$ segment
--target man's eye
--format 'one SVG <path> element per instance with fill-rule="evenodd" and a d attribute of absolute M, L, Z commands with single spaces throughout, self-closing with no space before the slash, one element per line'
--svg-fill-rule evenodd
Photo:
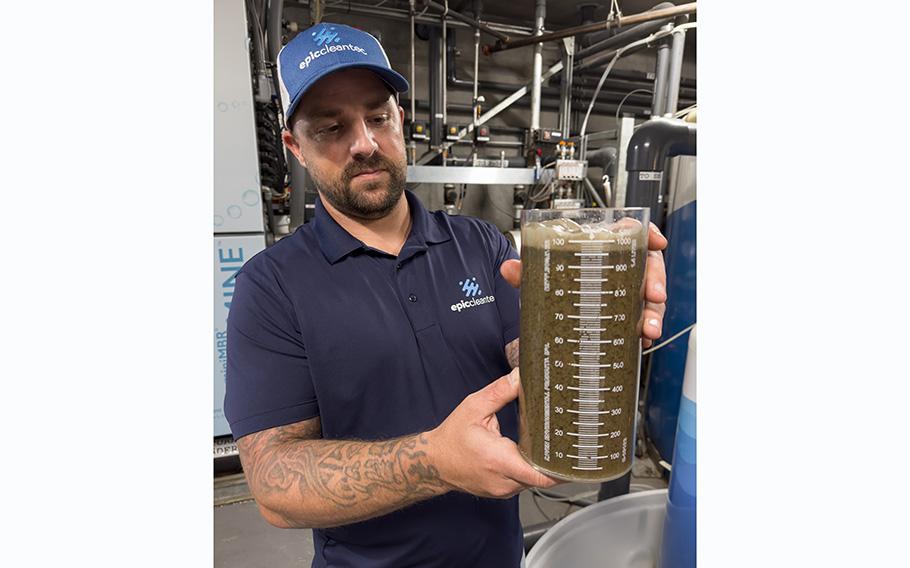
<path fill-rule="evenodd" d="M 375 117 L 372 119 L 373 123 L 379 125 L 379 124 L 383 124 L 389 120 L 389 116 L 388 114 L 384 114 Z"/>
<path fill-rule="evenodd" d="M 329 134 L 333 134 L 337 133 L 340 129 L 340 125 L 336 124 L 331 126 L 317 130 L 317 134 L 322 135 Z"/>

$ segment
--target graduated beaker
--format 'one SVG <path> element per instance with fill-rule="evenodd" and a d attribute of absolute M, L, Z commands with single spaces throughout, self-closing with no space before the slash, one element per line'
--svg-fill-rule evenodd
<path fill-rule="evenodd" d="M 551 476 L 574 481 L 606 481 L 620 477 L 631 470 L 635 438 L 634 426 L 637 403 L 641 349 L 640 337 L 649 216 L 647 208 L 608 209 L 529 209 L 522 213 L 520 369 L 522 390 L 519 397 L 521 453 L 535 468 Z"/>

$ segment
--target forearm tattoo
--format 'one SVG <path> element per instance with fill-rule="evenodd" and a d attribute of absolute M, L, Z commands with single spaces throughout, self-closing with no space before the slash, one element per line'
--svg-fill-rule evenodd
<path fill-rule="evenodd" d="M 511 368 L 519 367 L 519 339 L 517 338 L 505 346 L 507 347 L 505 348 L 507 359 Z"/>
<path fill-rule="evenodd" d="M 258 500 L 299 504 L 305 500 L 310 500 L 308 507 L 314 507 L 342 524 L 380 515 L 417 501 L 443 493 L 448 487 L 440 478 L 438 470 L 428 462 L 426 451 L 427 439 L 423 433 L 391 440 L 374 442 L 313 439 L 322 434 L 317 420 L 276 428 L 242 437 L 238 442 L 247 478 Z M 286 518 L 290 517 L 289 510 L 275 512 Z M 307 422 L 316 422 L 315 427 Z"/>

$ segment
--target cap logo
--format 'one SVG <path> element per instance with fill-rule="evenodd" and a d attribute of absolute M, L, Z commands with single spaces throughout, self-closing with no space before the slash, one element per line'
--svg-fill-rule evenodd
<path fill-rule="evenodd" d="M 316 45 L 321 46 L 327 43 L 333 42 L 337 43 L 341 41 L 341 39 L 338 35 L 338 33 L 333 31 L 335 27 L 324 27 L 319 30 L 318 35 L 316 32 L 312 32 Z"/>

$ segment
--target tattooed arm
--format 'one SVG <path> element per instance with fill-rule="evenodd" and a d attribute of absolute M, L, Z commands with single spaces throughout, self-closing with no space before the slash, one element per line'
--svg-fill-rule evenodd
<path fill-rule="evenodd" d="M 507 344 L 505 350 L 506 356 L 510 366 L 513 369 L 519 366 L 519 338 L 516 339 Z"/>
<path fill-rule="evenodd" d="M 329 527 L 347 524 L 379 516 L 454 489 L 484 497 L 507 498 L 530 486 L 549 487 L 556 483 L 526 464 L 513 440 L 501 435 L 495 413 L 518 395 L 518 370 L 469 395 L 436 429 L 391 440 L 371 442 L 321 439 L 321 426 L 318 418 L 242 436 L 237 442 L 247 480 L 262 515 L 270 523 L 281 528 Z"/>
<path fill-rule="evenodd" d="M 321 427 L 319 417 L 294 424 L 262 431 L 240 438 L 237 443 L 248 482 L 264 518 L 272 524 L 284 528 L 325 527 L 352 523 L 387 513 L 418 501 L 447 492 L 451 488 L 441 480 L 436 467 L 429 463 L 426 451 L 427 435 L 420 434 L 379 442 L 321 440 Z"/>

